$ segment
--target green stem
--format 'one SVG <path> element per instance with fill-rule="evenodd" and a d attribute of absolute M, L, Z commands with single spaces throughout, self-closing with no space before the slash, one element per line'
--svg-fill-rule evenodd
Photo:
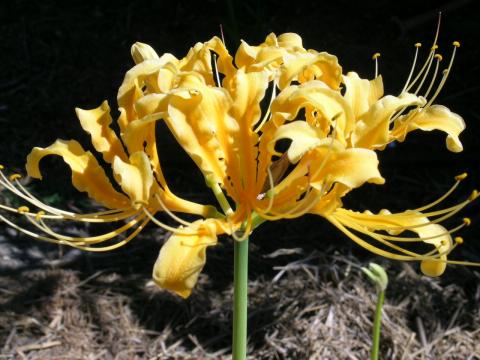
<path fill-rule="evenodd" d="M 379 356 L 379 348 L 381 328 L 382 309 L 384 301 L 385 293 L 384 291 L 379 291 L 377 300 L 375 316 L 373 330 L 373 339 L 371 356 L 371 360 L 378 360 Z"/>
<path fill-rule="evenodd" d="M 248 290 L 248 238 L 242 241 L 234 241 L 234 302 L 233 325 L 233 360 L 245 360 L 247 353 L 247 324 Z"/>

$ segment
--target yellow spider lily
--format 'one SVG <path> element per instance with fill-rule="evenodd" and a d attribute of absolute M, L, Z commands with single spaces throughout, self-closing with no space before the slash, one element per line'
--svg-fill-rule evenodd
<path fill-rule="evenodd" d="M 398 97 L 383 96 L 382 78 L 378 76 L 372 81 L 360 79 L 354 72 L 344 75 L 336 57 L 327 53 L 304 49 L 300 36 L 294 34 L 270 35 L 258 46 L 250 46 L 243 41 L 234 57 L 230 55 L 221 40 L 215 37 L 205 43 L 197 43 L 182 60 L 170 54 L 159 56 L 148 44 L 136 43 L 132 48 L 132 56 L 136 64 L 126 75 L 118 93 L 120 138 L 110 129 L 110 109 L 105 101 L 97 110 L 76 110 L 82 126 L 91 136 L 93 146 L 112 167 L 112 173 L 123 193 L 116 191 L 94 156 L 74 141 L 58 141 L 46 149 L 35 148 L 27 159 L 27 171 L 31 177 L 41 178 L 39 162 L 46 155 L 60 155 L 71 169 L 73 185 L 110 210 L 91 214 L 76 214 L 53 208 L 39 201 L 24 188 L 15 176 L 9 179 L 1 173 L 1 185 L 40 210 L 32 213 L 26 206 L 16 209 L 0 204 L 3 209 L 21 214 L 48 236 L 40 235 L 18 226 L 1 215 L 1 220 L 31 236 L 94 251 L 110 250 L 128 242 L 150 221 L 174 233 L 161 249 L 153 271 L 153 280 L 160 286 L 185 297 L 189 296 L 205 263 L 206 247 L 216 244 L 218 235 L 228 233 L 241 242 L 262 221 L 297 217 L 310 212 L 323 216 L 358 244 L 378 254 L 397 259 L 422 261 L 422 272 L 432 276 L 439 275 L 445 268 L 448 253 L 461 241 L 452 242 L 450 234 L 469 223 L 468 218 L 457 228 L 447 231 L 438 223 L 457 212 L 477 195 L 452 208 L 422 213 L 447 197 L 465 176 L 460 176 L 451 191 L 428 206 L 397 214 L 384 211 L 379 214 L 359 213 L 344 209 L 341 200 L 348 192 L 368 182 L 383 185 L 375 152 L 394 140 L 403 141 L 408 131 L 440 129 L 448 133 L 447 146 L 451 151 L 461 151 L 458 135 L 464 128 L 463 120 L 445 108 L 432 103 L 444 83 L 445 75 L 430 101 L 425 99 L 432 88 L 433 80 L 423 97 L 418 94 L 432 63 L 440 59 L 433 49 L 420 73 L 408 80 L 404 90 Z M 225 214 L 220 216 L 215 208 L 190 202 L 175 196 L 169 189 L 161 169 L 154 125 L 157 121 L 164 121 L 175 138 L 202 172 Z M 62 219 L 95 222 L 128 221 L 114 232 L 88 238 L 75 238 L 56 233 L 43 220 Z M 397 244 L 420 241 L 433 245 L 434 250 L 426 254 L 418 254 L 402 248 Z M 162 223 L 153 215 L 160 211 L 165 212 L 182 226 L 176 228 Z M 205 218 L 190 223 L 179 218 L 174 212 L 194 214 Z M 111 245 L 101 247 L 96 244 L 111 240 L 132 229 L 127 237 Z M 357 235 L 366 235 L 392 250 L 374 246 Z M 407 229 L 419 234 L 411 238 L 398 236 Z M 280 147 L 284 139 L 290 143 L 286 150 Z M 417 82 L 417 90 L 407 94 Z M 341 90 L 342 83 L 347 88 L 344 94 Z"/>
<path fill-rule="evenodd" d="M 336 112 L 336 138 L 349 150 L 382 150 L 392 141 L 403 141 L 409 131 L 419 129 L 427 131 L 441 130 L 447 133 L 446 145 L 450 151 L 458 152 L 463 150 L 459 137 L 465 126 L 463 119 L 442 105 L 433 105 L 450 72 L 459 42 L 453 42 L 453 52 L 449 63 L 432 97 L 428 98 L 434 88 L 440 62 L 443 58 L 436 53 L 438 31 L 434 43 L 424 64 L 415 75 L 415 68 L 420 44 L 416 44 L 416 52 L 412 69 L 403 90 L 399 96 L 383 95 L 383 84 L 381 75 L 370 81 L 361 79 L 354 71 L 342 76 L 342 80 L 345 90 L 343 94 L 323 84 L 306 83 L 295 87 L 290 87 L 290 94 L 276 104 L 282 109 L 277 111 L 283 115 L 277 119 L 274 139 L 287 138 L 292 141 L 287 153 L 292 162 L 307 160 L 309 151 L 323 144 L 331 129 L 333 123 L 327 120 Z M 433 203 L 414 210 L 393 214 L 386 210 L 376 215 L 369 213 L 361 214 L 342 208 L 340 199 L 345 190 L 341 188 L 333 206 L 324 207 L 321 202 L 308 211 L 323 216 L 358 244 L 377 254 L 395 259 L 421 261 L 421 268 L 424 273 L 430 276 L 442 275 L 447 263 L 466 263 L 447 260 L 447 256 L 461 240 L 452 241 L 451 234 L 471 222 L 465 218 L 463 223 L 452 230 L 448 231 L 438 223 L 452 216 L 477 197 L 476 191 L 472 194 L 469 199 L 447 209 L 426 212 L 446 198 L 467 175 L 456 176 L 456 183 L 449 192 Z M 407 242 L 423 242 L 434 246 L 434 251 L 424 254 L 419 254 L 400 247 Z M 305 111 L 306 121 L 299 120 L 284 124 L 285 120 L 291 121 L 302 107 Z M 361 238 L 358 233 L 365 235 L 381 244 L 377 247 Z M 417 233 L 417 237 L 399 237 L 398 234 L 408 230 Z M 435 64 L 431 80 L 426 84 L 432 64 Z M 316 103 L 310 100 L 315 96 L 322 98 Z M 373 59 L 379 58 L 377 53 Z M 314 166 L 309 167 L 313 172 Z"/>
<path fill-rule="evenodd" d="M 110 127 L 111 120 L 109 105 L 105 102 L 97 108 L 92 110 L 77 109 L 77 115 L 83 128 L 91 135 L 94 148 L 102 155 L 105 162 L 111 164 L 112 174 L 123 192 L 116 191 L 104 170 L 90 151 L 85 151 L 79 143 L 73 140 L 68 141 L 58 140 L 47 148 L 34 148 L 27 158 L 26 170 L 30 177 L 41 179 L 42 175 L 39 168 L 39 163 L 43 157 L 51 155 L 61 156 L 72 172 L 72 183 L 77 190 L 85 192 L 94 200 L 110 210 L 87 214 L 79 214 L 55 208 L 43 203 L 28 191 L 19 181 L 20 175 L 14 174 L 8 177 L 2 171 L 0 175 L 0 185 L 25 201 L 28 205 L 17 209 L 1 204 L 0 208 L 12 212 L 23 215 L 44 234 L 38 234 L 17 225 L 0 214 L 0 219 L 26 234 L 45 241 L 64 244 L 91 251 L 104 251 L 111 250 L 123 245 L 136 236 L 150 219 L 153 214 L 159 211 L 178 211 L 207 217 L 217 215 L 214 207 L 201 205 L 176 197 L 169 189 L 161 172 L 157 156 L 149 156 L 155 145 L 148 141 L 144 151 L 137 151 L 135 142 L 129 140 L 129 128 L 124 132 L 123 140 L 132 155 L 128 156 L 120 140 Z M 97 223 L 127 221 L 115 230 L 100 235 L 89 237 L 76 237 L 59 234 L 50 227 L 45 220 L 67 220 Z M 114 244 L 102 246 L 97 245 L 109 241 Z M 130 234 L 123 238 L 119 236 L 130 230 Z M 29 207 L 36 208 L 34 213 Z"/>
<path fill-rule="evenodd" d="M 230 232 L 234 234 L 242 222 L 245 236 L 252 230 L 252 218 L 271 220 L 296 217 L 309 212 L 323 216 L 358 243 L 372 251 L 392 258 L 422 261 L 422 271 L 432 277 L 444 271 L 447 254 L 455 247 L 449 234 L 466 225 L 468 221 L 449 232 L 426 216 L 441 215 L 440 221 L 454 214 L 476 196 L 454 208 L 423 214 L 430 206 L 398 214 L 361 214 L 376 220 L 375 226 L 369 227 L 359 222 L 357 213 L 342 208 L 341 198 L 351 190 L 367 182 L 382 184 L 384 180 L 378 171 L 378 161 L 374 150 L 382 149 L 393 140 L 403 141 L 407 132 L 417 128 L 425 130 L 439 129 L 448 132 L 447 145 L 453 152 L 462 150 L 458 135 L 464 128 L 463 120 L 445 108 L 431 103 L 415 93 L 383 97 L 382 79 L 378 75 L 374 81 L 361 80 L 354 72 L 341 76 L 341 69 L 335 57 L 329 54 L 304 49 L 300 37 L 295 34 L 283 34 L 277 37 L 271 33 L 263 44 L 254 47 L 242 42 L 233 60 L 219 39 L 215 38 L 206 43 L 195 45 L 184 59 L 161 64 L 152 72 L 151 67 L 152 59 L 162 59 L 143 44 L 135 44 L 133 52 L 146 54 L 138 57 L 134 86 L 147 88 L 143 96 L 138 99 L 136 108 L 163 115 L 157 118 L 166 122 L 171 132 L 204 174 L 210 186 L 224 191 L 237 207 L 229 215 Z M 420 241 L 433 245 L 435 251 L 425 254 L 417 254 L 399 247 L 392 242 Z M 350 230 L 365 234 L 398 252 L 386 251 L 363 240 Z M 275 146 L 281 139 L 289 139 L 291 144 L 285 153 L 275 151 Z M 406 230 L 416 231 L 419 237 L 401 238 L 397 234 Z M 262 116 L 261 102 L 267 97 L 268 88 L 272 96 Z M 160 272 L 167 273 L 168 261 L 159 261 L 156 266 Z M 168 73 L 168 87 L 160 81 L 160 74 Z M 430 54 L 423 72 L 435 58 L 435 54 Z M 382 230 L 397 232 L 396 236 L 382 234 Z M 341 83 L 347 87 L 344 95 L 340 91 Z M 305 112 L 305 119 L 297 120 L 301 111 Z M 418 106 L 404 115 L 403 110 Z M 217 240 L 210 231 L 210 242 Z M 197 235 L 190 241 L 202 241 Z"/>

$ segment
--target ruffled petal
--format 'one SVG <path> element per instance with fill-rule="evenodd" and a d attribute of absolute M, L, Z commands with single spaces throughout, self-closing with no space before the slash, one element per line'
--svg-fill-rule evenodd
<path fill-rule="evenodd" d="M 439 130 L 447 132 L 446 145 L 449 151 L 456 152 L 460 152 L 464 149 L 459 139 L 459 135 L 465 128 L 465 123 L 462 117 L 452 112 L 444 106 L 440 105 L 434 105 L 420 109 L 412 114 L 400 117 L 396 120 L 392 135 L 396 140 L 400 141 L 404 140 L 408 132 L 418 129 L 426 131 Z"/>
<path fill-rule="evenodd" d="M 342 69 L 338 62 L 337 57 L 325 52 L 318 53 L 313 51 L 307 53 L 285 58 L 284 64 L 280 69 L 279 84 L 279 88 L 283 89 L 288 86 L 294 81 L 298 81 L 300 83 L 304 83 L 313 80 L 319 80 L 328 85 L 331 89 L 338 90 L 341 80 Z"/>
<path fill-rule="evenodd" d="M 354 123 L 354 119 L 352 111 L 348 104 L 338 91 L 333 90 L 320 81 L 314 80 L 298 86 L 291 86 L 282 91 L 272 103 L 271 107 L 272 111 L 272 121 L 279 126 L 285 121 L 295 119 L 299 111 L 304 108 L 311 112 L 317 112 L 316 120 L 317 124 L 312 124 L 322 129 L 326 129 L 329 133 L 334 126 L 336 130 L 337 139 L 346 144 L 346 138 L 353 129 Z"/>
<path fill-rule="evenodd" d="M 318 147 L 312 152 L 313 160 L 309 168 L 311 174 L 311 186 L 321 188 L 324 182 L 328 183 L 340 183 L 351 189 L 359 187 L 367 182 L 377 184 L 384 184 L 385 180 L 381 175 L 378 169 L 379 162 L 376 153 L 372 150 L 357 148 L 347 148 L 342 151 L 338 150 L 336 151 L 330 147 L 325 146 Z"/>
<path fill-rule="evenodd" d="M 206 261 L 206 247 L 216 245 L 217 241 L 217 228 L 212 220 L 198 220 L 190 226 L 180 230 L 187 232 L 184 234 L 180 233 L 172 235 L 165 243 L 161 249 L 153 269 L 153 281 L 160 287 L 175 293 L 183 298 L 187 298 L 190 294 L 197 281 L 198 277 L 204 266 Z"/>
<path fill-rule="evenodd" d="M 274 148 L 276 142 L 282 139 L 289 139 L 292 141 L 287 151 L 287 155 L 290 163 L 295 164 L 299 161 L 306 152 L 318 146 L 329 144 L 331 139 L 324 137 L 321 131 L 317 128 L 303 121 L 295 121 L 283 125 L 278 128 L 269 144 L 268 149 L 269 152 L 274 155 L 280 156 L 282 154 L 276 152 Z"/>
<path fill-rule="evenodd" d="M 346 87 L 344 98 L 350 105 L 353 111 L 355 118 L 358 119 L 366 112 L 367 112 L 372 105 L 383 96 L 383 83 L 381 75 L 372 80 L 361 79 L 356 72 L 349 72 L 343 76 L 342 80 Z"/>
<path fill-rule="evenodd" d="M 170 130 L 178 142 L 194 161 L 206 176 L 213 176 L 213 180 L 222 184 L 226 178 L 225 162 L 229 160 L 232 139 L 229 136 L 237 125 L 228 113 L 231 106 L 231 98 L 224 89 L 211 87 L 204 83 L 203 78 L 192 74 L 186 74 L 181 81 L 179 89 L 172 92 L 168 106 L 168 115 L 165 120 Z M 224 149 L 230 150 L 226 152 Z"/>
<path fill-rule="evenodd" d="M 409 93 L 403 93 L 397 97 L 389 95 L 384 97 L 375 103 L 355 124 L 355 129 L 352 135 L 352 146 L 373 149 L 382 149 L 391 141 L 390 132 L 390 120 L 395 113 L 400 110 L 409 106 L 423 106 L 425 103 L 425 99 Z"/>
<path fill-rule="evenodd" d="M 127 72 L 117 94 L 117 99 L 119 107 L 124 110 L 118 121 L 122 137 L 129 122 L 133 121 L 139 118 L 135 108 L 137 100 L 147 94 L 154 93 L 165 93 L 171 90 L 175 85 L 176 74 L 178 70 L 177 66 L 179 62 L 172 54 L 165 54 L 157 59 L 153 59 L 145 60 L 135 66 Z"/>
<path fill-rule="evenodd" d="M 256 198 L 258 189 L 256 185 L 257 161 L 258 150 L 256 146 L 258 142 L 258 135 L 253 131 L 254 125 L 261 119 L 261 111 L 260 102 L 264 98 L 266 90 L 268 86 L 268 78 L 265 72 L 246 73 L 242 70 L 238 70 L 232 80 L 229 88 L 229 92 L 232 99 L 232 104 L 229 114 L 236 122 L 236 126 L 231 128 L 230 134 L 232 141 L 231 147 L 233 151 L 227 164 L 229 174 L 234 184 L 238 188 L 243 188 L 242 192 L 252 200 Z"/>
<path fill-rule="evenodd" d="M 159 57 L 153 48 L 149 45 L 144 43 L 138 42 L 137 42 L 132 45 L 131 50 L 131 54 L 135 64 L 138 64 L 146 60 L 152 60 L 159 59 Z"/>
<path fill-rule="evenodd" d="M 110 113 L 110 108 L 107 101 L 104 101 L 99 107 L 91 110 L 85 110 L 78 108 L 75 109 L 80 122 L 83 129 L 91 135 L 93 147 L 102 154 L 105 161 L 109 163 L 113 161 L 114 156 L 118 156 L 125 161 L 127 157 L 121 142 L 115 133 L 110 127 L 112 120 Z"/>
<path fill-rule="evenodd" d="M 72 174 L 72 182 L 77 190 L 88 193 L 89 197 L 108 208 L 115 209 L 121 209 L 131 206 L 128 198 L 114 189 L 104 171 L 95 158 L 90 152 L 85 151 L 79 143 L 73 140 L 70 141 L 58 140 L 53 144 L 46 148 L 35 147 L 27 157 L 26 169 L 29 176 L 40 179 L 43 179 L 39 167 L 39 163 L 42 158 L 49 155 L 56 155 L 61 156 L 67 165 L 71 168 Z"/>
<path fill-rule="evenodd" d="M 125 162 L 118 157 L 115 157 L 113 163 L 113 168 L 114 176 L 124 192 L 128 195 L 132 203 L 136 207 L 150 202 L 151 190 L 154 181 L 153 174 L 148 156 L 143 152 L 139 151 L 132 154 L 129 159 L 129 163 Z"/>

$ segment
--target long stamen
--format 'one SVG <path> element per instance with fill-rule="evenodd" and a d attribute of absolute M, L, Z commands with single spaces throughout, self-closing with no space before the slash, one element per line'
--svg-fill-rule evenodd
<path fill-rule="evenodd" d="M 410 81 L 414 72 L 416 64 L 418 58 L 419 48 L 423 45 L 420 43 L 416 43 L 415 46 L 415 53 L 412 65 L 407 79 L 403 88 L 402 89 L 401 93 L 405 92 L 406 89 L 409 84 Z"/>
<path fill-rule="evenodd" d="M 170 226 L 162 222 L 155 218 L 151 212 L 144 206 L 142 208 L 143 211 L 152 222 L 158 226 L 162 228 L 175 234 L 192 235 L 197 235 L 199 231 L 195 231 L 190 228 L 187 229 L 177 228 Z"/>
<path fill-rule="evenodd" d="M 429 86 L 423 96 L 424 98 L 428 98 L 428 96 L 435 82 L 437 76 L 440 63 L 441 62 L 443 58 L 440 54 L 436 54 L 435 57 L 437 60 L 435 67 L 435 69 Z"/>
<path fill-rule="evenodd" d="M 52 243 L 59 244 L 63 244 L 65 243 L 56 239 L 49 238 L 38 234 L 24 228 L 14 223 L 6 218 L 2 215 L 0 215 L 0 221 L 2 221 L 14 229 L 22 233 L 38 240 L 40 240 Z"/>
<path fill-rule="evenodd" d="M 377 52 L 378 53 L 376 53 L 372 56 L 372 60 L 374 60 L 375 64 L 375 74 L 374 78 L 377 78 L 378 76 L 378 59 L 381 55 L 381 54 Z"/>
<path fill-rule="evenodd" d="M 43 210 L 56 215 L 62 215 L 64 218 L 71 219 L 78 221 L 91 222 L 117 221 L 125 219 L 133 215 L 135 211 L 130 208 L 120 209 L 115 209 L 85 214 L 80 214 L 59 209 L 50 206 L 42 202 L 32 194 L 17 180 L 15 180 L 15 183 L 20 190 L 22 190 L 26 197 L 21 196 L 28 201 L 33 205 Z"/>
<path fill-rule="evenodd" d="M 417 254 L 416 256 L 409 256 L 390 252 L 376 247 L 367 242 L 356 235 L 349 230 L 339 221 L 334 217 L 330 216 L 326 218 L 341 231 L 351 239 L 359 245 L 375 254 L 388 258 L 397 260 L 408 261 L 418 261 L 425 260 L 438 262 L 452 264 L 470 265 L 475 266 L 480 266 L 480 263 L 468 262 L 451 260 L 441 259 L 440 257 L 452 250 L 450 249 L 445 252 L 438 253 L 437 249 L 433 250 L 434 255 Z M 460 244 L 462 242 L 456 240 L 456 244 Z M 384 244 L 389 246 L 394 244 Z"/>
<path fill-rule="evenodd" d="M 161 198 L 157 193 L 154 195 L 157 200 L 162 208 L 162 210 L 166 212 L 172 219 L 185 226 L 191 226 L 193 223 L 182 219 L 176 215 L 171 211 L 168 208 L 163 202 L 161 199 Z"/>
<path fill-rule="evenodd" d="M 329 221 L 341 231 L 356 243 L 362 247 L 368 250 L 377 255 L 392 259 L 406 261 L 418 260 L 420 257 L 402 255 L 393 253 L 376 247 L 367 242 L 356 235 L 350 231 L 339 221 L 335 217 L 331 216 L 326 216 L 327 220 Z"/>
<path fill-rule="evenodd" d="M 115 244 L 109 246 L 101 247 L 96 247 L 76 245 L 75 243 L 66 243 L 67 245 L 83 250 L 93 252 L 102 252 L 114 250 L 122 246 L 123 246 L 129 242 L 139 234 L 143 229 L 148 222 L 150 220 L 147 218 L 128 236 L 124 239 Z"/>
<path fill-rule="evenodd" d="M 417 86 L 416 90 L 413 93 L 417 96 L 419 92 L 423 86 L 424 83 L 427 78 L 429 73 L 430 73 L 430 70 L 435 58 L 436 58 L 436 54 L 434 54 L 435 50 L 439 47 L 435 45 L 432 51 L 432 56 L 428 58 L 430 59 L 428 65 L 424 72 L 420 82 Z"/>
<path fill-rule="evenodd" d="M 115 230 L 108 232 L 104 234 L 95 236 L 87 237 L 75 237 L 63 235 L 55 231 L 49 226 L 44 222 L 42 218 L 35 218 L 35 220 L 29 216 L 26 217 L 32 224 L 43 231 L 49 235 L 54 237 L 60 240 L 72 243 L 91 244 L 95 244 L 109 240 L 123 233 L 137 224 L 146 217 L 143 215 L 139 215 L 133 219 L 129 222 L 120 227 Z"/>
<path fill-rule="evenodd" d="M 402 92 L 404 91 L 408 92 L 415 84 L 420 78 L 433 59 L 435 52 L 438 47 L 437 43 L 439 35 L 441 20 L 441 14 L 439 14 L 439 18 L 438 20 L 437 27 L 434 40 L 431 49 L 427 58 L 424 64 L 412 82 L 405 86 Z"/>
<path fill-rule="evenodd" d="M 336 215 L 337 218 L 342 220 L 343 223 L 352 228 L 366 235 L 373 237 L 373 235 L 381 237 L 384 239 L 399 242 L 421 242 L 450 235 L 457 232 L 465 226 L 469 226 L 471 222 L 469 218 L 464 218 L 461 224 L 451 229 L 439 234 L 426 237 L 407 237 L 395 236 L 383 234 L 379 234 L 375 232 L 377 230 L 369 230 L 368 225 L 361 225 L 361 222 L 358 222 L 348 216 L 339 214 L 340 215 Z M 391 230 L 389 227 L 384 229 L 380 229 L 386 231 Z M 428 223 L 424 225 L 429 225 L 432 223 Z"/>
<path fill-rule="evenodd" d="M 17 208 L 15 208 L 1 204 L 0 205 L 0 209 L 1 209 L 14 213 L 20 214 L 24 214 L 26 213 L 25 212 L 20 210 Z M 55 219 L 60 220 L 65 218 L 59 215 L 49 215 L 45 214 L 44 217 L 50 219 Z M 25 214 L 29 215 L 36 215 L 33 213 L 28 212 Z"/>
<path fill-rule="evenodd" d="M 437 96 L 438 96 L 444 85 L 448 77 L 452 67 L 456 53 L 458 47 L 460 47 L 460 43 L 458 41 L 454 41 L 453 44 L 453 49 L 449 64 L 446 70 L 443 71 L 443 76 L 440 83 L 431 99 L 428 102 L 425 107 L 429 107 L 435 100 Z"/>
<path fill-rule="evenodd" d="M 468 175 L 467 173 L 463 173 L 461 174 L 456 176 L 455 178 L 456 182 L 454 184 L 446 193 L 436 200 L 428 204 L 421 207 L 416 208 L 415 211 L 419 211 L 420 212 L 430 208 L 438 204 L 443 201 L 454 192 L 462 180 L 464 180 Z"/>
<path fill-rule="evenodd" d="M 55 208 L 42 202 L 27 190 L 18 180 L 22 177 L 18 174 L 14 174 L 9 177 L 12 179 L 7 179 L 1 170 L 0 173 L 0 184 L 17 196 L 25 200 L 40 209 L 50 214 L 50 218 L 56 218 L 69 219 L 84 222 L 106 222 L 122 220 L 132 216 L 135 211 L 130 208 L 109 210 L 87 214 L 79 214 Z M 6 210 L 16 212 L 13 208 L 2 206 Z"/>
<path fill-rule="evenodd" d="M 267 169 L 267 171 L 269 182 L 269 189 L 266 193 L 267 198 L 268 197 L 269 201 L 268 205 L 266 209 L 262 209 L 258 207 L 255 207 L 255 211 L 258 213 L 267 213 L 271 211 L 274 201 L 275 197 L 275 193 L 274 188 L 275 186 L 272 173 L 270 167 L 270 165 Z"/>

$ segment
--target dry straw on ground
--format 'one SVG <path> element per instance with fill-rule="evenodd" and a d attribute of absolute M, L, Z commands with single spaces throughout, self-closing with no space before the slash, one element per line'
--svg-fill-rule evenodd
<path fill-rule="evenodd" d="M 228 245 L 210 250 L 210 263 L 192 298 L 184 301 L 156 288 L 151 283 L 147 272 L 135 271 L 135 262 L 142 262 L 151 250 L 146 247 L 132 250 L 127 270 L 119 266 L 122 256 L 116 255 L 117 263 L 110 263 L 110 256 L 100 261 L 104 266 L 98 271 L 98 265 L 82 266 L 82 271 L 40 266 L 36 269 L 11 271 L 0 278 L 0 334 L 1 358 L 14 359 L 229 359 L 232 290 L 227 267 L 231 253 Z M 254 270 L 249 286 L 250 306 L 249 359 L 367 359 L 369 351 L 375 295 L 375 290 L 359 269 L 364 263 L 354 256 L 332 250 L 307 254 L 298 249 L 273 253 L 272 259 L 264 254 L 252 256 L 251 268 L 270 266 L 272 270 L 261 276 Z M 411 265 L 386 262 L 391 279 L 384 311 L 381 351 L 383 359 L 480 359 L 480 311 L 478 307 L 480 296 L 479 274 L 469 269 L 458 268 L 450 271 L 450 277 L 460 281 L 438 280 L 421 277 Z"/>

